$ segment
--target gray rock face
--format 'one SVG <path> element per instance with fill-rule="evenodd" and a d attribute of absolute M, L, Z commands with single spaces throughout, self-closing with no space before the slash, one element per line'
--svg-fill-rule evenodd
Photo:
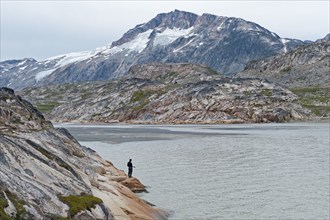
<path fill-rule="evenodd" d="M 330 87 L 330 79 L 329 75 L 330 71 L 330 34 L 323 39 L 318 40 L 314 43 L 299 47 L 287 53 L 258 61 L 249 63 L 244 71 L 237 74 L 237 76 L 244 77 L 255 77 L 262 78 L 290 87 L 306 87 L 315 86 Z"/>
<path fill-rule="evenodd" d="M 237 18 L 217 16 L 209 14 L 198 15 L 176 10 L 172 12 L 160 14 L 148 22 L 137 26 L 126 33 L 118 40 L 107 46 L 91 51 L 67 54 L 51 58 L 40 62 L 23 60 L 19 61 L 6 61 L 0 63 L 0 72 L 1 86 L 6 86 L 17 89 L 32 86 L 101 80 L 111 79 L 126 75 L 130 67 L 137 64 L 156 63 L 183 63 L 183 62 L 207 65 L 219 72 L 229 75 L 243 70 L 249 61 L 259 59 L 286 52 L 304 43 L 298 40 L 284 39 L 257 24 Z"/>
<path fill-rule="evenodd" d="M 38 103 L 52 91 L 62 91 L 66 93 L 61 96 L 69 98 L 62 99 L 62 104 L 52 110 L 49 116 L 53 121 L 108 122 L 151 123 L 223 123 L 266 122 L 280 122 L 305 119 L 308 117 L 309 111 L 296 104 L 297 96 L 288 90 L 264 80 L 252 79 L 230 79 L 204 66 L 188 64 L 145 64 L 132 67 L 126 78 L 106 82 L 90 83 L 75 85 L 57 86 L 26 90 L 22 93 L 33 102 Z"/>
<path fill-rule="evenodd" d="M 30 103 L 15 95 L 13 90 L 5 88 L 0 88 L 0 183 L 1 217 L 6 214 L 14 218 L 25 219 L 55 219 L 69 216 L 69 207 L 58 196 L 69 196 L 92 195 L 103 200 L 93 207 L 81 211 L 74 215 L 71 219 L 112 219 L 138 217 L 145 219 L 161 219 L 166 217 L 162 212 L 149 206 L 146 202 L 142 201 L 131 191 L 123 185 L 110 179 L 121 177 L 125 180 L 126 176 L 123 171 L 117 170 L 111 163 L 100 158 L 95 152 L 80 145 L 66 130 L 54 128 Z M 6 201 L 6 206 L 3 201 Z"/>

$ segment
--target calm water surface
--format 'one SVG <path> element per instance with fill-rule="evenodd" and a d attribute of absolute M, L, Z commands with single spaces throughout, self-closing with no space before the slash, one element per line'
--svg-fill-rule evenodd
<path fill-rule="evenodd" d="M 138 178 L 147 186 L 150 193 L 141 195 L 141 197 L 158 206 L 172 212 L 171 219 L 302 219 L 329 219 L 330 205 L 329 184 L 329 123 L 295 123 L 292 124 L 217 125 L 157 126 L 133 126 L 57 125 L 66 128 L 83 144 L 95 150 L 104 158 L 111 161 L 120 169 L 126 170 L 126 162 L 132 157 L 135 168 L 133 175 Z"/>

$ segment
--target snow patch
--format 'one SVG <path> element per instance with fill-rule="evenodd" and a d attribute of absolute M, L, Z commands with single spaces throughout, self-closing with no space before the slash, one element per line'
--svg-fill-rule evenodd
<path fill-rule="evenodd" d="M 103 52 L 103 53 L 108 54 L 116 54 L 116 53 L 124 51 L 124 50 L 135 51 L 139 53 L 141 53 L 147 46 L 148 41 L 149 43 L 149 37 L 153 30 L 151 29 L 137 35 L 134 39 L 121 45 L 113 47 L 104 51 Z"/>
<path fill-rule="evenodd" d="M 23 70 L 27 68 L 27 66 L 23 66 L 25 67 L 20 67 L 19 70 Z"/>
<path fill-rule="evenodd" d="M 123 49 L 118 47 L 119 46 L 115 46 L 110 49 L 104 51 L 103 53 L 112 55 L 123 51 Z"/>
<path fill-rule="evenodd" d="M 193 27 L 186 29 L 173 28 L 175 29 L 166 28 L 162 33 L 157 33 L 157 34 L 154 40 L 154 44 L 155 46 L 157 45 L 164 46 L 169 44 L 173 42 L 177 39 L 181 37 L 189 35 L 189 34 L 193 29 Z"/>
<path fill-rule="evenodd" d="M 221 26 L 217 27 L 217 31 L 219 31 L 224 28 L 226 27 L 223 25 L 225 22 L 224 20 L 220 25 Z"/>
<path fill-rule="evenodd" d="M 192 42 L 193 42 L 194 39 L 191 39 L 190 41 L 181 47 L 172 51 L 175 53 L 176 53 L 183 49 L 183 48 L 187 46 Z"/>
<path fill-rule="evenodd" d="M 283 45 L 283 49 L 284 53 L 287 53 L 288 49 L 287 48 L 286 43 L 290 41 L 290 40 L 285 39 L 281 38 L 281 41 Z"/>
<path fill-rule="evenodd" d="M 52 61 L 56 61 L 57 63 L 55 67 L 56 68 L 62 67 L 67 65 L 73 63 L 81 61 L 86 60 L 94 56 L 98 51 L 96 50 L 95 52 L 87 51 L 79 52 L 75 52 L 67 54 L 56 56 L 46 59 L 46 63 L 48 63 Z"/>
<path fill-rule="evenodd" d="M 36 81 L 37 82 L 38 82 L 45 77 L 49 75 L 54 71 L 55 71 L 55 69 L 51 69 L 51 70 L 42 71 L 37 73 L 35 77 Z"/>
<path fill-rule="evenodd" d="M 20 66 L 27 62 L 27 60 L 25 60 L 23 61 L 16 65 L 19 66 Z"/>

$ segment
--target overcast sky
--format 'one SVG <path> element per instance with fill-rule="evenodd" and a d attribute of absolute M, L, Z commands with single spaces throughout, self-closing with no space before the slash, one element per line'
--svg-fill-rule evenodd
<path fill-rule="evenodd" d="M 223 16 L 237 17 L 257 23 L 284 38 L 294 38 L 304 40 L 315 40 L 323 37 L 330 32 L 329 15 L 330 5 L 328 0 L 319 1 L 315 0 L 311 1 L 223 1 L 219 0 L 207 1 L 186 1 L 182 0 L 160 1 L 63 1 L 29 1 L 1 0 L 1 50 L 0 59 L 2 60 L 32 57 L 38 60 L 42 60 L 52 56 L 78 51 L 93 50 L 98 47 L 104 46 L 118 39 L 128 30 L 140 24 L 148 21 L 160 13 L 172 11 L 176 9 L 192 12 L 198 14 L 208 13 Z"/>

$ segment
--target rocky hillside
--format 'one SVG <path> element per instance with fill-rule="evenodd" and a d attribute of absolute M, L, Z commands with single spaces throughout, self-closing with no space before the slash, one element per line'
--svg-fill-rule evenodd
<path fill-rule="evenodd" d="M 118 170 L 108 161 L 103 160 L 92 150 L 82 146 L 64 129 L 55 129 L 50 122 L 45 120 L 41 113 L 36 110 L 30 103 L 15 95 L 13 90 L 6 88 L 0 88 L 0 219 L 4 220 L 13 219 L 144 219 L 164 219 L 166 215 L 161 211 L 152 207 L 138 197 L 128 188 L 124 186 L 133 187 L 139 186 L 137 190 L 144 190 L 143 185 L 134 178 L 127 179 L 123 171 Z"/>
<path fill-rule="evenodd" d="M 266 79 L 292 88 L 295 87 L 313 87 L 317 86 L 326 87 L 330 87 L 330 78 L 329 74 L 330 70 L 330 34 L 323 39 L 319 40 L 314 43 L 298 47 L 290 52 L 265 59 L 249 63 L 243 72 L 236 74 L 241 77 L 256 77 Z"/>
<path fill-rule="evenodd" d="M 296 103 L 298 97 L 288 90 L 264 80 L 252 79 L 232 79 L 225 77 L 209 68 L 201 65 L 183 64 L 149 64 L 133 66 L 129 72 L 128 77 L 107 82 L 59 85 L 33 89 L 22 90 L 22 95 L 30 100 L 45 111 L 49 111 L 49 118 L 55 121 L 100 122 L 156 123 L 223 123 L 266 122 L 280 122 L 305 119 L 309 112 Z"/>
<path fill-rule="evenodd" d="M 330 88 L 330 33 L 324 38 L 319 40 L 312 44 L 301 46 L 283 55 L 279 55 L 255 62 L 249 63 L 244 71 L 236 75 L 239 77 L 243 77 L 247 78 L 252 77 L 256 77 L 262 79 L 266 79 L 270 81 L 291 88 L 289 89 L 299 96 L 299 103 L 310 110 L 316 115 L 320 117 L 330 117 L 330 96 L 329 92 Z"/>
<path fill-rule="evenodd" d="M 229 75 L 243 70 L 249 61 L 268 57 L 277 54 L 284 53 L 304 43 L 298 40 L 284 39 L 257 24 L 237 18 L 204 14 L 200 16 L 187 12 L 175 10 L 169 13 L 162 13 L 145 23 L 138 25 L 124 34 L 120 39 L 107 46 L 91 51 L 73 53 L 56 56 L 39 62 L 33 59 L 13 60 L 5 61 L 0 63 L 0 86 L 5 86 L 16 89 L 34 86 L 80 82 L 112 79 L 125 75 L 130 67 L 137 64 L 143 64 L 156 62 L 179 63 L 183 62 L 207 65 L 219 72 Z"/>

